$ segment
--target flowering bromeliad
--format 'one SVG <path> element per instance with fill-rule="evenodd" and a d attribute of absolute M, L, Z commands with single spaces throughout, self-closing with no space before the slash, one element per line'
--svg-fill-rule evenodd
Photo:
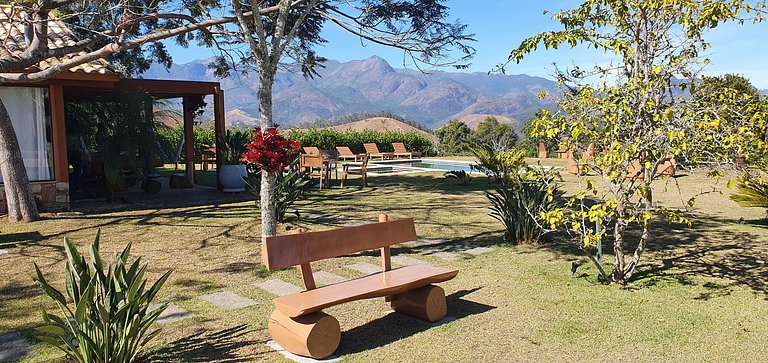
<path fill-rule="evenodd" d="M 274 173 L 282 169 L 288 165 L 299 150 L 301 143 L 284 137 L 280 135 L 275 127 L 262 132 L 260 128 L 256 128 L 253 132 L 253 141 L 247 145 L 247 150 L 243 155 L 247 162 L 258 165 L 261 169 L 269 173 Z"/>

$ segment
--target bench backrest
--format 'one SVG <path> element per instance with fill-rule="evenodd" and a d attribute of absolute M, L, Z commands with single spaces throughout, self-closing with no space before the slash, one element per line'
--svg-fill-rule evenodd
<path fill-rule="evenodd" d="M 408 153 L 408 152 L 404 144 L 405 143 L 398 142 L 396 143 L 392 143 L 393 148 L 395 153 Z"/>
<path fill-rule="evenodd" d="M 364 146 L 366 153 L 373 154 L 380 154 L 377 144 L 373 143 L 365 143 Z"/>
<path fill-rule="evenodd" d="M 262 257 L 264 265 L 270 270 L 281 269 L 299 265 L 307 289 L 315 289 L 314 281 L 309 264 L 315 261 L 376 249 L 381 249 L 382 259 L 382 271 L 391 270 L 390 249 L 391 245 L 417 240 L 413 218 L 390 221 L 385 213 L 378 217 L 381 222 L 323 231 L 290 234 L 266 238 L 262 244 Z"/>

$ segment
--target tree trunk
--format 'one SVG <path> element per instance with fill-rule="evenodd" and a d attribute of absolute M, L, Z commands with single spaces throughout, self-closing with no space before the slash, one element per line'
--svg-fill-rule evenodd
<path fill-rule="evenodd" d="M 0 172 L 3 178 L 9 220 L 13 222 L 20 222 L 18 221 L 30 222 L 39 219 L 37 207 L 33 196 L 17 138 L 10 118 L 4 105 L 0 99 Z"/>
<path fill-rule="evenodd" d="M 276 201 L 275 192 L 275 175 L 262 171 L 260 203 L 262 231 L 262 241 L 267 237 L 276 236 L 277 228 Z M 271 72 L 267 69 L 260 69 L 260 87 L 258 93 L 260 120 L 260 126 L 263 132 L 270 128 L 274 127 L 272 109 L 272 88 L 274 80 L 274 72 Z"/>
<path fill-rule="evenodd" d="M 614 239 L 615 237 L 614 250 L 615 260 L 613 270 L 611 276 L 611 283 L 624 283 L 624 270 L 625 266 L 624 245 L 624 236 L 626 229 L 626 223 L 621 216 L 619 217 L 616 222 L 614 230 Z"/>

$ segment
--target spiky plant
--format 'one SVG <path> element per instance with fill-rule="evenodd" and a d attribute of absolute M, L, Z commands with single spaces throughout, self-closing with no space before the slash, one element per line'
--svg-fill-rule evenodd
<path fill-rule="evenodd" d="M 125 363 L 134 361 L 137 354 L 160 330 L 150 331 L 154 322 L 167 306 L 167 302 L 154 310 L 150 310 L 150 304 L 170 274 L 169 270 L 150 286 L 145 276 L 147 265 L 140 265 L 141 258 L 137 258 L 128 266 L 130 244 L 115 258 L 115 262 L 105 269 L 99 250 L 100 230 L 90 248 L 90 263 L 81 255 L 70 241 L 65 238 L 64 245 L 68 260 L 65 270 L 66 282 L 66 292 L 62 293 L 48 283 L 37 265 L 35 282 L 55 301 L 62 316 L 50 314 L 43 309 L 44 325 L 37 328 L 39 339 L 61 350 L 77 363 Z"/>
<path fill-rule="evenodd" d="M 744 174 L 736 183 L 738 193 L 731 195 L 731 199 L 737 202 L 739 205 L 747 207 L 759 207 L 768 209 L 768 180 L 763 176 L 760 177 L 748 174 Z"/>

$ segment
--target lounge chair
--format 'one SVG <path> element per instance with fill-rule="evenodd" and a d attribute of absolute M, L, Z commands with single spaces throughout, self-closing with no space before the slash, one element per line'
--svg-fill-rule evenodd
<path fill-rule="evenodd" d="M 423 153 L 419 152 L 412 152 L 407 150 L 403 142 L 398 142 L 396 143 L 392 143 L 392 144 L 394 151 L 394 156 L 397 157 L 403 156 L 409 158 L 417 157 L 421 157 Z"/>
<path fill-rule="evenodd" d="M 317 147 L 303 147 L 304 152 L 309 155 L 320 155 L 320 149 Z"/>
<path fill-rule="evenodd" d="M 387 159 L 393 159 L 396 153 L 390 152 L 380 152 L 376 143 L 366 143 L 362 145 L 364 145 L 366 152 L 370 158 L 374 158 L 378 157 L 382 160 Z"/>
<path fill-rule="evenodd" d="M 344 186 L 344 182 L 348 175 L 362 175 L 362 185 L 364 189 L 367 185 L 367 165 L 371 155 L 363 154 L 361 163 L 346 163 L 342 165 L 342 173 L 340 185 L 342 189 Z M 357 166 L 361 166 L 359 170 L 350 170 L 350 166 Z"/>
<path fill-rule="evenodd" d="M 344 161 L 348 160 L 357 161 L 362 158 L 363 154 L 357 154 L 353 153 L 349 147 L 345 146 L 337 146 L 336 148 L 338 152 L 338 158 L 340 161 Z"/>

